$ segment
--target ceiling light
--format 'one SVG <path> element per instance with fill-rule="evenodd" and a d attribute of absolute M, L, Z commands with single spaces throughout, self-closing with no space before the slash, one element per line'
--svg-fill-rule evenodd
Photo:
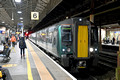
<path fill-rule="evenodd" d="M 21 16 L 20 19 L 23 19 Z"/>
<path fill-rule="evenodd" d="M 13 17 L 12 20 L 14 20 Z"/>
<path fill-rule="evenodd" d="M 15 2 L 21 2 L 21 0 L 15 0 Z"/>
<path fill-rule="evenodd" d="M 12 14 L 12 20 L 14 20 L 13 15 L 13 11 Z"/>
<path fill-rule="evenodd" d="M 23 22 L 22 20 L 21 22 Z"/>
<path fill-rule="evenodd" d="M 21 14 L 23 12 L 19 11 L 17 13 Z"/>
<path fill-rule="evenodd" d="M 1 23 L 6 23 L 4 21 Z"/>

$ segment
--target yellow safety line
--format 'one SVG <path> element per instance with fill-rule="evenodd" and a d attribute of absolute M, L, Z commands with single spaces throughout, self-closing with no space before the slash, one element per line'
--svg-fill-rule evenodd
<path fill-rule="evenodd" d="M 28 76 L 28 80 L 33 80 L 31 69 L 30 62 L 29 63 L 28 53 L 27 49 L 25 50 L 27 59 L 26 58 L 27 64 L 27 70 Z"/>
<path fill-rule="evenodd" d="M 53 78 L 44 65 L 34 50 L 31 46 L 29 42 L 27 40 L 26 42 L 30 50 L 34 60 L 36 66 L 41 79 L 42 80 L 55 80 Z"/>

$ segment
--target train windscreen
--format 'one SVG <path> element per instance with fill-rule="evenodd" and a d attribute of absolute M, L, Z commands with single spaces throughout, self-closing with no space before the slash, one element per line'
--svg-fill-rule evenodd
<path fill-rule="evenodd" d="M 66 43 L 71 44 L 72 40 L 71 30 L 71 26 L 66 26 L 68 27 L 62 27 L 61 31 L 62 39 L 62 43 Z"/>

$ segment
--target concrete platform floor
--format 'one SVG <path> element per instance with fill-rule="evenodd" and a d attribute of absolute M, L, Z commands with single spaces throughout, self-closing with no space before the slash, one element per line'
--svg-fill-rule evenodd
<path fill-rule="evenodd" d="M 11 75 L 13 80 L 77 80 L 74 77 L 62 68 L 57 65 L 54 61 L 49 59 L 48 57 L 44 55 L 44 53 L 40 50 L 33 44 L 29 41 L 27 39 L 26 43 L 27 45 L 27 49 L 25 49 L 25 58 L 21 58 L 20 51 L 18 43 L 17 44 L 14 48 L 12 47 L 11 46 L 11 51 L 10 55 L 11 59 L 10 60 L 5 62 L 3 61 L 3 57 L 0 57 L 0 66 L 1 66 L 8 69 Z M 2 50 L 3 46 L 1 44 L 0 46 L 0 50 Z"/>

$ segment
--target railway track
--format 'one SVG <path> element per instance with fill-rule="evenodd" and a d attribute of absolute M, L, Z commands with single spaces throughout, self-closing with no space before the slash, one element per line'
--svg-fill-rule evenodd
<path fill-rule="evenodd" d="M 70 72 L 73 76 L 77 78 L 77 80 L 97 80 L 97 78 L 91 75 L 89 71 L 87 70 L 82 70 L 78 72 Z"/>
<path fill-rule="evenodd" d="M 108 67 L 113 68 L 115 69 L 117 66 L 117 53 L 108 52 L 104 51 L 100 51 L 99 54 L 99 62 L 98 63 L 102 65 L 104 65 Z"/>

